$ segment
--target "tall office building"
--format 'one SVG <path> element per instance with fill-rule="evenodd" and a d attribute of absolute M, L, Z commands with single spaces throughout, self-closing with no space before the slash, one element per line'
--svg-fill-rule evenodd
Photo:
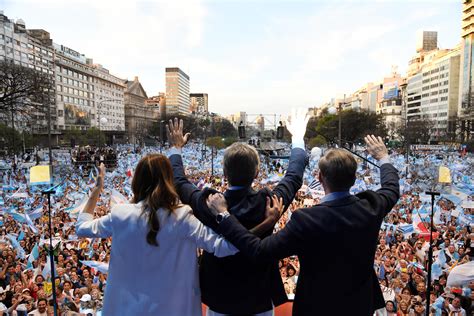
<path fill-rule="evenodd" d="M 418 73 L 407 79 L 406 108 L 406 112 L 405 114 L 407 119 L 418 120 L 422 119 L 421 110 L 422 81 L 422 73 Z"/>
<path fill-rule="evenodd" d="M 151 97 L 146 100 L 146 105 L 153 108 L 154 110 L 153 114 L 156 121 L 163 119 L 165 116 L 166 100 L 165 93 L 161 92 L 159 92 L 159 94 Z"/>
<path fill-rule="evenodd" d="M 461 122 L 461 128 L 462 140 L 470 137 L 470 133 L 473 129 L 474 121 L 474 66 L 473 62 L 474 58 L 474 0 L 464 0 L 463 4 L 462 25 L 461 69 L 460 78 L 460 100 L 459 104 L 458 115 L 464 119 Z"/>
<path fill-rule="evenodd" d="M 438 140 L 447 136 L 449 132 L 454 132 L 450 123 L 454 120 L 457 114 L 457 109 L 459 94 L 460 46 L 453 49 L 440 50 L 434 51 L 425 57 L 425 61 L 421 66 L 420 71 L 415 75 L 408 79 L 407 92 L 407 111 L 406 115 L 408 120 L 417 119 L 429 120 L 434 124 L 431 130 L 431 140 Z"/>
<path fill-rule="evenodd" d="M 54 43 L 47 31 L 40 29 L 27 29 L 23 20 L 12 21 L 0 11 L 0 60 L 9 60 L 16 64 L 31 68 L 50 76 L 54 90 L 50 101 L 51 115 L 51 129 L 54 137 L 53 143 L 58 142 L 58 136 L 65 130 L 86 130 L 92 127 L 97 127 L 99 118 L 104 116 L 108 121 L 100 127 L 102 131 L 124 131 L 125 127 L 124 98 L 125 85 L 123 80 L 111 75 L 108 70 L 99 65 L 93 64 L 91 59 L 66 46 Z M 47 134 L 47 107 L 29 112 L 29 120 L 15 118 L 15 128 L 22 130 L 29 130 L 35 134 Z M 7 123 L 11 126 L 11 119 Z"/>
<path fill-rule="evenodd" d="M 0 61 L 10 61 L 15 64 L 30 68 L 50 76 L 52 85 L 54 87 L 54 52 L 49 33 L 43 30 L 36 30 L 26 29 L 25 22 L 20 19 L 15 22 L 9 18 L 0 11 Z M 36 110 L 29 114 L 29 119 L 25 121 L 24 117 L 14 117 L 13 121 L 16 129 L 21 130 L 28 130 L 36 134 L 46 134 L 48 130 L 47 127 L 47 106 Z M 41 103 L 49 103 L 51 110 L 51 118 L 52 124 L 51 128 L 53 131 L 57 129 L 56 118 L 56 107 L 54 97 L 50 100 L 45 100 Z M 12 122 L 10 116 L 6 117 L 0 116 L 0 120 L 11 126 Z"/>
<path fill-rule="evenodd" d="M 100 126 L 101 131 L 120 132 L 125 131 L 125 116 L 124 97 L 125 85 L 123 80 L 113 75 L 99 64 L 92 64 L 92 60 L 88 59 L 88 61 L 93 69 L 95 74 L 94 82 L 95 88 L 95 99 L 96 103 L 95 112 L 95 120 L 94 125 L 98 126 L 100 118 L 105 118 L 107 122 L 101 122 Z"/>
<path fill-rule="evenodd" d="M 86 130 L 95 125 L 96 119 L 95 100 L 94 71 L 87 63 L 86 57 L 78 52 L 63 45 L 54 44 L 56 56 L 56 83 L 58 114 L 58 125 L 60 130 Z"/>
<path fill-rule="evenodd" d="M 412 57 L 409 63 L 407 73 L 408 79 L 418 73 L 422 65 L 425 61 L 425 57 L 433 51 L 438 49 L 437 44 L 437 31 L 417 31 L 416 51 L 416 55 Z"/>
<path fill-rule="evenodd" d="M 195 114 L 206 114 L 208 111 L 208 94 L 206 93 L 191 93 L 190 96 L 190 107 L 191 111 Z"/>
<path fill-rule="evenodd" d="M 188 75 L 179 68 L 176 67 L 172 68 L 166 68 L 166 116 L 175 115 L 183 115 L 187 116 L 191 113 L 190 108 L 190 96 L 189 92 L 190 88 L 190 79 Z"/>
<path fill-rule="evenodd" d="M 430 51 L 436 49 L 437 49 L 437 32 L 435 31 L 418 31 L 417 34 L 416 52 Z"/>

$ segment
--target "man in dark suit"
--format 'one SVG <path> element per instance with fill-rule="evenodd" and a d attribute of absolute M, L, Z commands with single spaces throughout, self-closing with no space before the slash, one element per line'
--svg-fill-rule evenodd
<path fill-rule="evenodd" d="M 319 179 L 325 189 L 325 195 L 320 204 L 310 208 L 300 209 L 293 213 L 290 221 L 282 230 L 262 240 L 251 234 L 232 216 L 227 213 L 225 202 L 221 195 L 215 194 L 209 197 L 209 204 L 222 220 L 216 231 L 222 234 L 243 253 L 259 261 L 272 260 L 298 254 L 300 262 L 300 269 L 292 315 L 373 315 L 374 311 L 384 306 L 384 299 L 373 268 L 376 247 L 379 230 L 384 217 L 388 214 L 399 198 L 399 179 L 397 171 L 390 163 L 387 150 L 381 138 L 377 138 L 372 135 L 365 138 L 368 152 L 380 162 L 381 188 L 375 192 L 368 190 L 353 196 L 348 191 L 355 181 L 357 164 L 352 154 L 342 149 L 331 149 L 319 161 Z M 274 222 L 278 216 L 279 203 L 275 201 L 273 207 L 266 207 L 275 214 L 264 221 Z"/>
<path fill-rule="evenodd" d="M 233 256 L 222 258 L 216 258 L 213 254 L 204 252 L 200 264 L 200 284 L 202 301 L 209 307 L 208 315 L 273 315 L 273 306 L 277 306 L 287 301 L 286 296 L 278 268 L 278 259 L 257 263 L 239 253 Z M 259 225 L 265 218 L 265 208 L 267 196 L 275 194 L 281 198 L 285 208 L 291 203 L 302 184 L 302 179 L 306 163 L 306 155 L 303 138 L 309 117 L 306 116 L 307 110 L 293 111 L 291 122 L 287 122 L 287 128 L 292 135 L 293 147 L 288 168 L 284 177 L 275 188 L 271 191 L 265 189 L 258 191 L 253 190 L 251 186 L 258 173 L 260 163 L 258 154 L 254 147 L 241 143 L 235 143 L 225 150 L 223 164 L 224 175 L 228 182 L 228 187 L 224 194 L 229 210 L 244 227 L 262 238 L 272 234 L 272 225 Z M 173 147 L 169 153 L 174 175 L 175 185 L 182 202 L 191 206 L 196 217 L 202 222 L 215 230 L 218 225 L 216 218 L 207 208 L 206 201 L 207 197 L 217 191 L 210 189 L 200 190 L 188 181 L 184 172 L 180 149 L 186 144 L 189 134 L 183 135 L 182 121 L 176 119 L 168 124 L 168 139 Z"/>

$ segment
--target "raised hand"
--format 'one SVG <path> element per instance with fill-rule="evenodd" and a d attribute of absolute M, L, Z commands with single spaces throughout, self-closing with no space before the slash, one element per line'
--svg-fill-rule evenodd
<path fill-rule="evenodd" d="M 367 145 L 367 150 L 369 154 L 377 160 L 384 159 L 382 158 L 388 157 L 388 151 L 381 137 L 377 137 L 373 135 L 367 135 L 364 139 Z"/>
<path fill-rule="evenodd" d="M 308 110 L 305 108 L 293 108 L 291 111 L 291 115 L 288 121 L 288 118 L 286 122 L 286 127 L 289 132 L 291 133 L 292 137 L 303 138 L 305 134 L 307 124 L 310 118 L 310 115 L 308 115 Z"/>
<path fill-rule="evenodd" d="M 96 180 L 96 187 L 100 190 L 98 191 L 102 191 L 104 186 L 105 173 L 106 169 L 104 163 L 101 163 L 99 167 L 99 173 Z"/>
<path fill-rule="evenodd" d="M 267 200 L 265 216 L 266 218 L 270 218 L 276 222 L 279 218 L 283 210 L 283 202 L 282 198 L 275 195 L 274 194 L 271 198 L 267 196 Z"/>
<path fill-rule="evenodd" d="M 217 213 L 222 213 L 227 211 L 227 204 L 223 194 L 219 193 L 215 193 L 208 196 L 207 200 L 207 204 L 210 209 Z"/>
<path fill-rule="evenodd" d="M 177 148 L 181 148 L 185 146 L 189 138 L 190 134 L 191 133 L 185 133 L 187 134 L 183 135 L 183 130 L 184 124 L 182 119 L 174 118 L 174 122 L 173 120 L 169 120 L 169 124 L 166 125 L 168 137 L 168 140 L 171 146 L 173 146 Z"/>

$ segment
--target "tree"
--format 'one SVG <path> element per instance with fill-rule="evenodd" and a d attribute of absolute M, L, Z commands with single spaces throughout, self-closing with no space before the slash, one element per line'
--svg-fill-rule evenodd
<path fill-rule="evenodd" d="M 86 145 L 93 145 L 100 146 L 100 144 L 104 144 L 105 142 L 105 134 L 98 130 L 98 128 L 92 127 L 88 129 L 85 134 L 85 139 L 87 143 Z M 100 138 L 100 142 L 99 140 Z"/>
<path fill-rule="evenodd" d="M 430 140 L 431 134 L 431 130 L 435 124 L 431 120 L 427 119 L 418 119 L 416 120 L 409 120 L 404 124 L 400 125 L 398 128 L 397 134 L 401 137 L 405 144 L 426 144 Z"/>
<path fill-rule="evenodd" d="M 216 137 L 211 137 L 207 138 L 206 143 L 207 146 L 214 147 L 218 149 L 222 149 L 226 147 L 223 140 L 222 141 L 222 137 L 214 136 Z"/>
<path fill-rule="evenodd" d="M 82 146 L 87 145 L 87 140 L 84 134 L 79 130 L 65 130 L 62 137 L 64 142 L 66 142 L 66 145 L 70 145 L 73 141 L 76 145 Z"/>
<path fill-rule="evenodd" d="M 15 120 L 21 119 L 27 119 L 35 112 L 46 113 L 46 111 L 54 99 L 54 78 L 50 75 L 35 70 L 30 68 L 15 64 L 10 61 L 0 61 L 0 113 L 6 118 L 6 121 L 10 121 L 12 128 L 15 128 Z M 15 148 L 14 137 L 12 147 Z"/>
<path fill-rule="evenodd" d="M 14 146 L 14 152 L 18 152 L 22 150 L 23 146 L 27 149 L 32 147 L 35 142 L 31 134 L 25 131 L 19 132 L 12 128 L 4 124 L 0 124 L 0 149 L 6 149 L 8 148 L 13 149 Z"/>
<path fill-rule="evenodd" d="M 216 132 L 216 135 L 223 137 L 237 137 L 237 131 L 235 127 L 233 126 L 231 122 L 226 119 L 223 119 L 219 121 L 214 123 L 214 128 Z"/>
<path fill-rule="evenodd" d="M 387 130 L 382 115 L 367 111 L 362 111 L 358 112 L 353 110 L 344 110 L 341 114 L 335 115 L 327 113 L 309 122 L 307 128 L 306 135 L 312 138 L 319 136 L 325 137 L 327 141 L 338 141 L 338 135 L 339 115 L 341 115 L 341 137 L 344 142 L 354 143 L 362 141 L 367 134 L 375 134 L 384 138 L 387 134 Z"/>
<path fill-rule="evenodd" d="M 317 147 L 327 144 L 328 141 L 325 138 L 320 135 L 317 136 L 312 138 L 311 138 L 308 143 L 308 147 L 310 148 Z"/>
<path fill-rule="evenodd" d="M 16 152 L 20 150 L 21 148 L 21 134 L 17 131 L 14 130 L 14 129 L 3 124 L 0 124 L 0 146 L 3 150 L 3 148 L 8 148 L 12 149 Z"/>
<path fill-rule="evenodd" d="M 211 123 L 209 119 L 208 118 L 204 118 L 199 120 L 199 125 L 204 128 L 207 128 L 210 124 Z"/>
<path fill-rule="evenodd" d="M 237 142 L 237 138 L 233 137 L 229 137 L 225 138 L 223 142 L 225 147 L 227 147 L 231 145 L 236 142 Z"/>

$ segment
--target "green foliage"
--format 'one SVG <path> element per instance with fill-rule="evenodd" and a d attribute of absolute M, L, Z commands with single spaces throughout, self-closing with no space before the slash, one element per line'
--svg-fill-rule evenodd
<path fill-rule="evenodd" d="M 3 148 L 13 150 L 18 153 L 22 148 L 23 141 L 22 139 L 22 135 L 17 131 L 3 124 L 0 124 L 0 148 Z"/>
<path fill-rule="evenodd" d="M 224 142 L 221 137 L 215 136 L 217 137 L 213 137 L 207 138 L 206 143 L 207 146 L 214 147 L 218 149 L 222 149 L 226 147 L 225 143 Z"/>
<path fill-rule="evenodd" d="M 228 137 L 226 138 L 225 138 L 223 142 L 225 146 L 226 147 L 227 147 L 238 141 L 237 138 L 233 137 Z"/>
<path fill-rule="evenodd" d="M 85 145 L 96 145 L 96 146 L 105 144 L 105 135 L 98 130 L 98 128 L 92 127 L 88 129 L 85 134 L 86 139 L 89 143 Z M 100 137 L 100 145 L 99 142 L 99 135 Z"/>
<path fill-rule="evenodd" d="M 323 145 L 327 144 L 327 142 L 325 138 L 319 135 L 318 136 L 311 138 L 308 143 L 308 147 L 311 148 L 315 147 L 319 147 Z"/>
<path fill-rule="evenodd" d="M 221 119 L 223 120 L 214 123 L 214 128 L 215 134 L 213 135 L 217 135 L 223 137 L 236 137 L 237 135 L 237 131 L 235 127 L 233 126 L 231 122 L 225 119 Z"/>
<path fill-rule="evenodd" d="M 208 127 L 211 123 L 211 121 L 207 118 L 203 119 L 202 118 L 199 122 L 199 124 L 200 126 L 206 128 L 204 127 Z"/>
<path fill-rule="evenodd" d="M 160 136 L 160 122 L 153 122 L 150 127 L 149 126 L 148 132 L 150 136 Z"/>
<path fill-rule="evenodd" d="M 416 143 L 425 144 L 430 140 L 430 131 L 434 124 L 433 122 L 427 119 L 421 120 L 409 120 L 407 123 L 400 126 L 397 133 L 401 136 L 405 143 L 412 144 L 418 144 Z"/>
<path fill-rule="evenodd" d="M 335 115 L 325 113 L 320 117 L 310 120 L 307 129 L 306 136 L 312 139 L 317 136 L 322 137 L 326 136 L 328 141 L 332 140 L 337 142 L 338 138 L 339 115 L 341 115 L 341 137 L 344 142 L 360 142 L 368 134 L 374 134 L 378 136 L 385 137 L 387 134 L 387 129 L 383 120 L 383 116 L 372 112 L 364 111 L 344 110 L 341 114 Z"/>
<path fill-rule="evenodd" d="M 104 133 L 99 133 L 98 128 L 92 127 L 86 131 L 76 130 L 67 130 L 63 132 L 62 139 L 62 143 L 67 146 L 70 145 L 72 138 L 77 146 L 86 146 L 84 145 L 98 146 L 99 142 L 99 134 L 100 136 L 100 140 L 102 145 L 104 145 L 106 138 Z"/>
<path fill-rule="evenodd" d="M 43 112 L 47 110 L 47 105 L 54 102 L 54 77 L 31 68 L 13 63 L 9 61 L 0 61 L 0 113 L 7 115 L 9 119 L 13 114 L 18 120 L 19 116 L 26 117 L 31 115 L 34 110 Z"/>
<path fill-rule="evenodd" d="M 177 118 L 183 120 L 184 126 L 183 132 L 187 133 L 191 133 L 191 137 L 194 139 L 198 138 L 201 139 L 211 136 L 218 136 L 226 138 L 229 137 L 237 137 L 237 129 L 233 126 L 231 122 L 225 119 L 221 118 L 219 120 L 211 117 L 199 118 L 192 116 L 187 117 L 185 116 L 175 116 L 168 118 L 171 119 Z"/>

